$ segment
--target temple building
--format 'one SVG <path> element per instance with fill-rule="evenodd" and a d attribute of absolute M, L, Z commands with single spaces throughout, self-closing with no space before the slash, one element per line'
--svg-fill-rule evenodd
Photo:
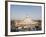
<path fill-rule="evenodd" d="M 41 20 L 35 20 L 28 16 L 20 20 L 12 20 L 11 23 L 11 31 L 31 31 L 34 30 L 32 31 L 37 30 L 41 30 Z"/>
<path fill-rule="evenodd" d="M 26 17 L 22 20 L 16 20 L 15 23 L 15 27 L 17 27 L 21 29 L 22 27 L 27 28 L 31 28 L 31 29 L 38 25 L 38 22 L 31 19 L 31 17 L 27 16 L 29 17 Z"/>

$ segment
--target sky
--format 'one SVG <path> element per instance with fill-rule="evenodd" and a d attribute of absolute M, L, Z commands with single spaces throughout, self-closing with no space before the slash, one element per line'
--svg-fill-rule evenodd
<path fill-rule="evenodd" d="M 27 17 L 25 16 L 29 16 L 33 19 L 41 19 L 42 14 L 42 10 L 41 12 L 42 9 L 41 6 L 37 6 L 27 5 L 11 5 L 10 8 L 10 15 L 11 19 L 21 19 Z"/>

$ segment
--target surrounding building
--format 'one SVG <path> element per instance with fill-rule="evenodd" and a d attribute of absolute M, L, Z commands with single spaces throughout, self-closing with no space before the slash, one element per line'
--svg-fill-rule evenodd
<path fill-rule="evenodd" d="M 14 27 L 18 29 L 23 31 L 26 30 L 35 30 L 35 28 L 39 29 L 40 28 L 41 30 L 41 22 L 40 20 L 40 25 L 38 20 L 36 21 L 37 20 L 33 20 L 29 17 L 26 17 L 22 20 L 14 20 Z"/>

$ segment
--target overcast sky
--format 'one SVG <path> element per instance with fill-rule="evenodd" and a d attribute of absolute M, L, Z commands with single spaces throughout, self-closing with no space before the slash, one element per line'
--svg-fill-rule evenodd
<path fill-rule="evenodd" d="M 42 9 L 41 6 L 33 6 L 29 5 L 31 6 L 27 5 L 11 5 L 10 8 L 10 15 L 11 19 L 20 19 L 24 17 L 29 16 L 33 18 L 34 19 L 41 19 L 42 12 L 41 9 Z"/>

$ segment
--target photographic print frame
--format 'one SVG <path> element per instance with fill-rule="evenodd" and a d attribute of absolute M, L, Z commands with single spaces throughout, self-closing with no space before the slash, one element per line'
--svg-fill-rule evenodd
<path fill-rule="evenodd" d="M 24 1 L 5 1 L 5 35 L 7 36 L 7 35 L 11 35 L 11 36 L 18 36 L 18 35 L 37 35 L 37 34 L 45 34 L 45 3 L 40 3 L 40 2 L 24 2 Z M 11 32 L 10 34 L 9 31 L 10 31 L 10 27 L 9 24 L 10 24 L 10 4 L 15 4 L 16 5 L 15 3 L 17 2 L 18 4 L 20 3 L 22 5 L 23 4 L 23 5 L 25 4 L 26 6 L 27 4 L 30 5 L 31 4 L 32 5 L 33 4 L 34 5 L 40 4 L 38 6 L 42 4 L 43 12 L 42 12 L 42 18 L 43 18 L 42 23 L 43 25 L 42 28 L 43 28 L 42 32 L 39 33 L 39 30 L 38 33 L 37 33 L 37 31 L 36 32 L 34 31 L 33 34 L 32 34 L 32 31 L 30 32 L 30 31 L 29 32 Z M 20 33 L 18 34 L 18 33 Z M 24 33 L 22 34 L 22 33 Z M 26 3 L 26 4 L 25 3 Z M 44 6 L 44 7 L 43 7 Z M 35 32 L 35 33 L 34 33 Z M 25 34 L 26 33 L 26 34 Z"/>

